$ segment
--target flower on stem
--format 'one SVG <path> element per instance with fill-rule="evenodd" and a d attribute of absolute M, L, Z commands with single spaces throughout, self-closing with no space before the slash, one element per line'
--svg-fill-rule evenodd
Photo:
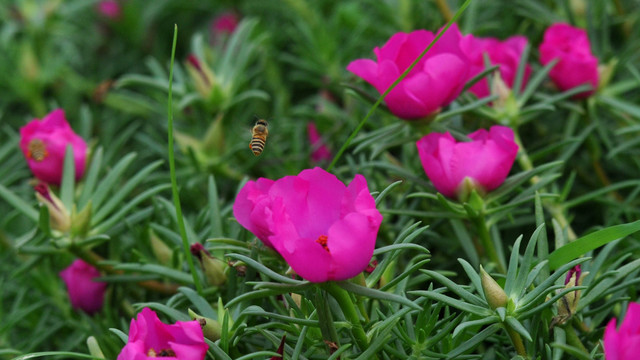
<path fill-rule="evenodd" d="M 550 78 L 560 90 L 564 91 L 585 84 L 591 85 L 592 89 L 575 95 L 576 98 L 584 98 L 593 94 L 598 85 L 599 80 L 598 65 L 598 60 L 591 52 L 589 39 L 585 30 L 573 27 L 571 25 L 563 23 L 556 23 L 547 28 L 544 34 L 544 39 L 539 48 L 541 64 L 546 65 L 554 59 L 558 59 L 558 61 L 554 66 L 549 73 Z"/>
<path fill-rule="evenodd" d="M 637 359 L 640 352 L 640 304 L 636 303 L 629 303 L 626 314 L 618 331 L 616 328 L 616 319 L 611 319 L 607 325 L 604 334 L 604 351 L 606 360 L 633 360 Z"/>
<path fill-rule="evenodd" d="M 331 152 L 322 139 L 314 122 L 310 122 L 307 126 L 307 130 L 310 144 L 312 149 L 311 158 L 313 162 L 317 163 L 330 160 L 333 158 Z"/>
<path fill-rule="evenodd" d="M 204 360 L 208 347 L 204 339 L 201 326 L 197 320 L 189 321 L 179 321 L 171 325 L 161 322 L 156 313 L 149 308 L 145 308 L 138 314 L 136 320 L 132 319 L 130 327 L 128 341 L 118 356 L 116 360 L 144 360 L 154 357 L 167 357 L 180 360 Z"/>
<path fill-rule="evenodd" d="M 438 112 L 442 107 L 446 106 L 460 94 L 468 78 L 470 65 L 466 55 L 462 51 L 459 44 L 462 36 L 456 24 L 453 24 L 416 65 L 408 75 L 386 96 L 385 100 L 390 111 L 398 117 L 408 120 L 423 118 Z M 392 36 L 382 48 L 375 47 L 374 52 L 378 60 L 360 59 L 351 62 L 346 69 L 372 84 L 381 95 L 410 65 L 432 41 L 436 35 L 430 31 L 418 30 L 410 33 L 399 32 Z"/>
<path fill-rule="evenodd" d="M 318 167 L 304 170 L 298 176 L 287 176 L 276 181 L 263 178 L 248 182 L 239 193 L 233 207 L 234 215 L 240 224 L 257 236 L 265 245 L 278 251 L 297 274 L 307 280 L 314 282 L 337 281 L 351 278 L 359 274 L 368 266 L 374 250 L 377 234 L 382 218 L 369 191 L 365 178 L 358 174 L 347 187 L 333 175 Z"/>
<path fill-rule="evenodd" d="M 470 142 L 458 142 L 448 133 L 431 133 L 416 142 L 418 151 L 424 170 L 436 189 L 445 196 L 462 200 L 474 189 L 482 193 L 486 193 L 500 186 L 506 178 L 515 160 L 519 148 L 514 139 L 514 133 L 510 128 L 503 126 L 492 126 L 489 131 L 481 129 L 468 135 Z"/>
<path fill-rule="evenodd" d="M 470 63 L 470 67 L 469 80 L 480 73 L 485 70 L 485 53 L 488 57 L 491 65 L 499 65 L 499 73 L 501 78 L 509 88 L 513 87 L 522 54 L 528 42 L 524 36 L 513 36 L 503 41 L 493 38 L 482 38 L 469 34 L 462 37 L 459 45 L 468 58 Z M 490 90 L 488 81 L 485 77 L 469 88 L 469 91 L 481 98 L 490 95 Z M 531 66 L 527 64 L 525 70 L 522 85 L 523 89 L 527 82 L 531 72 Z"/>
<path fill-rule="evenodd" d="M 76 259 L 69 267 L 58 273 L 65 283 L 67 288 L 72 307 L 82 310 L 90 314 L 97 312 L 102 308 L 104 300 L 104 295 L 107 284 L 103 282 L 98 282 L 93 279 L 101 276 L 99 271 L 94 267 L 80 259 Z"/>
<path fill-rule="evenodd" d="M 62 178 L 64 161 L 67 145 L 71 145 L 73 150 L 75 166 L 75 179 L 79 180 L 84 174 L 87 151 L 86 142 L 72 130 L 66 119 L 62 109 L 55 109 L 41 120 L 34 119 L 20 129 L 20 147 L 34 176 L 47 183 L 55 185 L 60 185 Z"/>

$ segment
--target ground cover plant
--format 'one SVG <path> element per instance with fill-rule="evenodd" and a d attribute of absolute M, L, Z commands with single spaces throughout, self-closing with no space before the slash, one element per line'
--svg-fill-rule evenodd
<path fill-rule="evenodd" d="M 640 131 L 640 6 L 636 1 L 360 0 L 249 0 L 208 2 L 124 0 L 7 0 L 0 6 L 0 359 L 144 359 L 158 357 L 193 359 L 632 359 L 640 357 L 638 287 L 640 268 L 640 166 L 637 135 Z"/>

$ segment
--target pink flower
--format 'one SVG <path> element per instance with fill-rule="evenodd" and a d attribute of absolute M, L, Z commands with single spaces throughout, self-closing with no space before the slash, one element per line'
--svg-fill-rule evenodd
<path fill-rule="evenodd" d="M 104 16 L 110 19 L 115 20 L 121 17 L 121 7 L 118 1 L 112 0 L 101 0 L 97 5 L 98 12 Z"/>
<path fill-rule="evenodd" d="M 313 162 L 320 162 L 330 160 L 332 157 L 331 151 L 329 149 L 324 143 L 319 133 L 315 124 L 310 121 L 307 126 L 308 135 L 312 150 L 311 158 Z"/>
<path fill-rule="evenodd" d="M 482 192 L 488 192 L 498 187 L 503 183 L 511 168 L 515 159 L 519 148 L 514 139 L 514 133 L 510 128 L 502 126 L 492 126 L 489 131 L 481 129 L 468 135 L 472 142 L 458 142 L 448 133 L 431 133 L 425 136 L 416 143 L 423 168 L 437 190 L 444 195 L 450 197 L 463 197 L 469 189 L 465 188 L 465 179 L 471 182 L 472 186 Z"/>
<path fill-rule="evenodd" d="M 633 360 L 637 359 L 640 352 L 640 304 L 636 303 L 629 303 L 626 314 L 618 331 L 616 331 L 616 319 L 611 319 L 606 328 L 604 334 L 604 351 L 606 360 Z"/>
<path fill-rule="evenodd" d="M 71 144 L 74 152 L 75 168 L 75 177 L 77 181 L 84 175 L 87 146 L 84 140 L 73 132 L 66 119 L 62 109 L 55 109 L 41 120 L 35 119 L 20 129 L 20 146 L 34 176 L 43 181 L 52 184 L 59 185 L 62 178 L 64 159 L 67 145 Z"/>
<path fill-rule="evenodd" d="M 72 307 L 82 310 L 90 314 L 98 311 L 103 307 L 105 289 L 107 284 L 103 282 L 98 282 L 93 279 L 101 276 L 100 272 L 94 267 L 80 259 L 77 259 L 68 267 L 59 273 L 60 276 L 66 284 Z"/>
<path fill-rule="evenodd" d="M 590 49 L 590 43 L 585 30 L 576 28 L 564 23 L 556 23 L 551 26 L 545 31 L 543 43 L 539 46 L 540 60 L 544 66 L 557 57 L 558 62 L 548 74 L 557 87 L 564 91 L 578 86 L 584 84 L 590 84 L 594 90 L 584 92 L 576 95 L 577 99 L 587 97 L 593 93 L 597 87 L 599 82 L 598 65 L 598 60 L 592 53 Z"/>
<path fill-rule="evenodd" d="M 469 80 L 486 69 L 484 55 L 487 54 L 492 65 L 499 65 L 499 70 L 501 77 L 510 88 L 512 88 L 516 76 L 522 53 L 527 44 L 527 39 L 523 36 L 513 36 L 504 41 L 500 41 L 494 38 L 485 38 L 475 37 L 471 34 L 463 36 L 460 44 L 462 51 L 466 54 L 469 59 L 471 68 L 468 80 Z M 473 85 L 469 91 L 480 97 L 487 97 L 490 93 L 489 85 L 486 78 Z M 531 72 L 531 67 L 526 65 L 523 79 L 522 88 L 526 85 Z"/>
<path fill-rule="evenodd" d="M 449 29 L 426 54 L 402 82 L 401 82 L 386 96 L 385 100 L 392 113 L 403 119 L 413 119 L 422 118 L 439 111 L 441 107 L 446 106 L 459 95 L 468 77 L 470 64 L 466 56 L 462 51 L 459 44 L 462 36 L 456 24 Z M 347 69 L 371 84 L 382 94 L 409 66 L 428 45 L 436 35 L 431 32 L 420 29 L 409 34 L 400 32 L 392 36 L 383 47 L 373 49 L 378 61 L 367 59 L 358 59 L 348 64 Z"/>
<path fill-rule="evenodd" d="M 239 21 L 238 17 L 235 13 L 231 12 L 223 12 L 214 19 L 211 24 L 210 29 L 213 43 L 215 44 L 220 43 L 227 37 L 234 32 L 238 25 Z"/>
<path fill-rule="evenodd" d="M 374 199 L 370 194 L 365 178 L 358 174 L 347 187 L 333 175 L 320 168 L 316 168 L 304 170 L 297 176 L 287 176 L 276 181 L 261 178 L 256 181 L 249 181 L 239 192 L 233 207 L 234 214 L 239 223 L 253 233 L 266 245 L 278 251 L 297 274 L 312 282 L 319 282 L 348 279 L 361 273 L 368 265 L 372 256 L 382 216 L 376 208 Z"/>
<path fill-rule="evenodd" d="M 197 320 L 187 321 L 179 321 L 172 325 L 165 324 L 160 321 L 156 313 L 148 308 L 144 308 L 138 315 L 136 319 L 132 319 L 130 326 L 128 341 L 118 356 L 116 360 L 146 360 L 150 358 L 159 358 L 163 357 L 180 360 L 203 360 L 209 347 L 205 342 L 201 326 Z"/>

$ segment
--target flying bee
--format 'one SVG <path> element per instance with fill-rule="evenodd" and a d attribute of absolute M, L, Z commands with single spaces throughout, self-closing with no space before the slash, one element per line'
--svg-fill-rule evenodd
<path fill-rule="evenodd" d="M 250 148 L 255 156 L 259 156 L 263 152 L 268 134 L 268 125 L 267 121 L 263 119 L 259 119 L 256 123 L 252 129 L 251 134 L 252 132 L 252 138 L 250 142 Z"/>

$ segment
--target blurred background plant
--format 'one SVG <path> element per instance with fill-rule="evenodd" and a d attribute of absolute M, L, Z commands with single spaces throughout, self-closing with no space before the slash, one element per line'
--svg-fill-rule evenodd
<path fill-rule="evenodd" d="M 86 341 L 91 335 L 106 359 L 115 359 L 126 341 L 129 322 L 142 307 L 150 307 L 169 322 L 203 316 L 213 321 L 209 334 L 210 358 L 273 357 L 285 333 L 284 358 L 310 359 L 343 358 L 450 358 L 468 353 L 469 358 L 526 356 L 547 359 L 602 357 L 601 335 L 609 318 L 622 315 L 628 301 L 636 301 L 640 262 L 636 222 L 640 213 L 640 169 L 637 134 L 640 130 L 640 30 L 637 1 L 521 1 L 473 0 L 457 22 L 463 34 L 503 39 L 523 34 L 530 42 L 522 56 L 533 69 L 522 89 L 498 92 L 479 99 L 467 91 L 424 124 L 400 120 L 382 106 L 368 119 L 332 172 L 346 182 L 363 173 L 384 217 L 371 269 L 360 279 L 339 284 L 356 305 L 369 347 L 357 345 L 351 321 L 339 308 L 334 293 L 287 275 L 287 265 L 233 219 L 232 208 L 236 193 L 249 177 L 280 178 L 329 161 L 312 157 L 317 137 L 335 154 L 371 108 L 379 93 L 345 69 L 356 58 L 370 58 L 396 31 L 439 30 L 464 1 L 357 0 L 353 1 L 309 0 L 188 2 L 165 0 L 5 0 L 0 5 L 0 228 L 0 358 L 12 358 L 43 351 L 61 351 L 50 358 L 69 358 L 89 353 Z M 460 141 L 475 130 L 497 124 L 509 125 L 515 130 L 522 149 L 506 183 L 485 197 L 473 196 L 464 204 L 438 195 L 421 167 L 415 142 L 429 132 L 449 132 Z M 79 182 L 50 188 L 79 220 L 69 233 L 50 230 L 50 208 L 37 205 L 29 170 L 18 148 L 18 128 L 58 107 L 65 109 L 70 125 L 90 146 L 86 174 Z M 559 20 L 585 29 L 600 67 L 598 89 L 585 100 L 571 97 L 586 88 L 558 91 L 548 77 L 552 65 L 540 65 L 538 48 L 546 28 Z M 173 83 L 177 176 L 188 241 L 208 249 L 194 277 L 189 271 L 170 194 L 167 158 L 167 96 L 173 23 L 179 27 Z M 72 308 L 58 273 L 79 256 L 100 268 L 108 285 L 103 310 L 91 316 Z M 551 324 L 559 313 L 557 302 L 571 292 L 564 281 L 566 271 L 578 262 L 588 274 L 576 287 L 582 294 L 564 322 Z M 269 121 L 269 136 L 263 154 L 256 158 L 248 147 L 252 125 L 261 117 Z M 480 264 L 509 298 L 505 306 L 492 306 L 482 285 Z M 585 258 L 551 252 L 583 240 Z M 492 84 L 500 81 L 493 68 L 481 74 Z M 491 240 L 497 256 L 489 258 L 483 237 Z M 216 25 L 216 18 L 233 14 L 228 27 Z M 529 240 L 523 254 L 519 249 L 520 235 Z M 310 139 L 309 124 L 318 132 Z"/>

